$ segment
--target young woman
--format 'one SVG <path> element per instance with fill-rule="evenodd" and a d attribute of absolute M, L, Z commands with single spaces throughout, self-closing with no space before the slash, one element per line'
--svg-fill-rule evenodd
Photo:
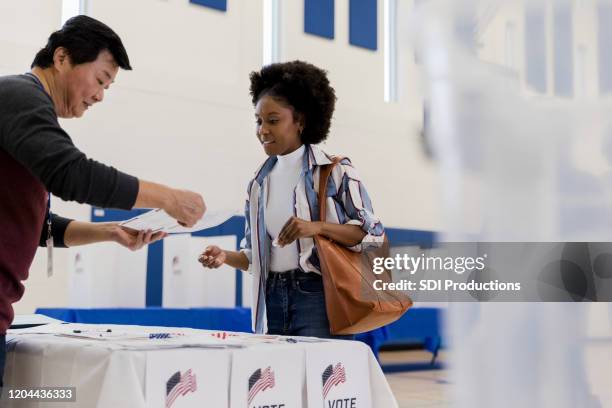
<path fill-rule="evenodd" d="M 326 310 L 319 261 L 313 237 L 317 235 L 325 236 L 355 251 L 361 251 L 364 245 L 382 245 L 384 233 L 383 226 L 374 215 L 368 194 L 348 159 L 335 166 L 327 187 L 327 201 L 326 222 L 319 222 L 318 190 L 320 168 L 333 162 L 317 145 L 327 138 L 336 99 L 335 93 L 324 71 L 309 63 L 294 61 L 266 66 L 259 72 L 252 72 L 250 90 L 255 111 L 257 137 L 265 152 L 269 157 L 257 171 L 248 186 L 246 208 L 246 233 L 239 252 L 208 246 L 198 260 L 207 268 L 217 268 L 224 264 L 243 270 L 249 270 L 253 275 L 253 298 L 252 307 L 253 327 L 256 333 L 325 337 L 349 337 L 331 335 Z"/>

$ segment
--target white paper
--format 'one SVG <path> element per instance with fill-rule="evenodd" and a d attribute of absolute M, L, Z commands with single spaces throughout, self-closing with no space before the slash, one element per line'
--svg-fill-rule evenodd
<path fill-rule="evenodd" d="M 61 320 L 56 319 L 40 314 L 16 314 L 11 325 L 11 328 L 28 327 L 38 326 L 53 323 L 61 323 Z"/>
<path fill-rule="evenodd" d="M 223 223 L 235 215 L 239 215 L 239 211 L 207 211 L 203 217 L 192 227 L 185 227 L 181 225 L 173 218 L 162 209 L 155 209 L 128 220 L 121 222 L 120 225 L 139 231 L 144 230 L 150 230 L 154 232 L 181 233 L 188 233 L 195 232 L 217 226 Z"/>

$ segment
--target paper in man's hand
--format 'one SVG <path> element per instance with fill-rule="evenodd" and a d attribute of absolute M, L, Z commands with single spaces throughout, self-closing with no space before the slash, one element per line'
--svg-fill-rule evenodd
<path fill-rule="evenodd" d="M 240 214 L 236 211 L 208 211 L 193 227 L 185 227 L 179 224 L 175 219 L 170 216 L 162 209 L 154 209 L 128 220 L 121 222 L 120 225 L 124 227 L 139 231 L 144 230 L 150 230 L 154 232 L 179 233 L 190 233 L 214 227 L 223 223 L 233 216 Z"/>

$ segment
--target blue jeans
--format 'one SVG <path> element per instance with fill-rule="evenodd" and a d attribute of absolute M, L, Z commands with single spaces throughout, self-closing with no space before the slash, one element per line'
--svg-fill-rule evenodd
<path fill-rule="evenodd" d="M 306 273 L 299 270 L 294 270 L 281 273 L 270 272 L 266 284 L 266 303 L 268 326 L 268 334 L 291 336 L 308 336 L 324 338 L 345 339 L 353 339 L 353 335 L 331 335 L 329 327 L 329 323 L 326 311 L 322 277 L 315 273 Z"/>

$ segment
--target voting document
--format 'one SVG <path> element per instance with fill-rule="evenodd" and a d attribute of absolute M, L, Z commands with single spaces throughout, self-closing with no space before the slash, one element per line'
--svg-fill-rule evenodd
<path fill-rule="evenodd" d="M 151 230 L 154 232 L 179 233 L 189 233 L 215 227 L 225 222 L 233 216 L 242 214 L 238 211 L 207 211 L 203 217 L 193 227 L 185 227 L 179 224 L 175 219 L 170 216 L 162 209 L 155 209 L 120 223 L 121 226 L 139 231 L 144 230 Z"/>

